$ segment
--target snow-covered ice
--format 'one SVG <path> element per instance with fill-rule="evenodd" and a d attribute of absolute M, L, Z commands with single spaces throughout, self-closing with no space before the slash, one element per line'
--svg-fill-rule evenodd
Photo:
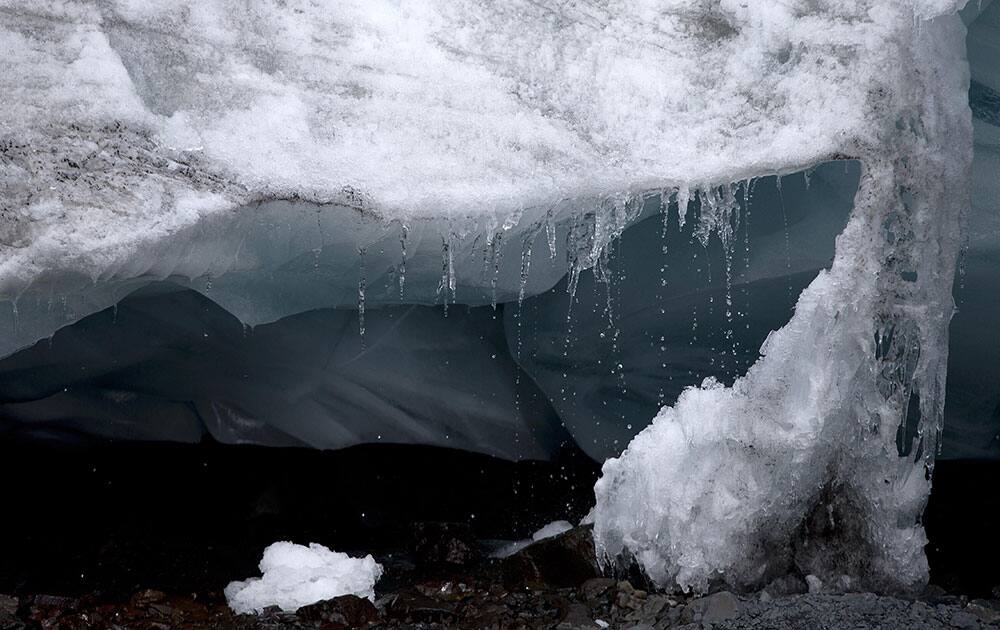
<path fill-rule="evenodd" d="M 237 613 L 258 613 L 268 606 L 278 606 L 281 610 L 295 612 L 298 608 L 323 600 L 346 595 L 353 595 L 374 600 L 374 585 L 382 575 L 382 567 L 369 555 L 363 558 L 354 558 L 316 543 L 305 546 L 287 542 L 276 542 L 265 548 L 260 564 L 262 577 L 232 582 L 225 587 L 225 596 L 230 607 Z"/>

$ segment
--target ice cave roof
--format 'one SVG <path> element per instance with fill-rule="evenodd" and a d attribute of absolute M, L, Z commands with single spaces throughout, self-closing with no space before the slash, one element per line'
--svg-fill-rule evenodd
<path fill-rule="evenodd" d="M 805 167 L 849 150 L 868 134 L 894 23 L 901 11 L 926 15 L 954 8 L 954 0 L 891 1 L 611 0 L 605 2 L 438 0 L 421 2 L 357 0 L 328 4 L 302 0 L 273 0 L 247 5 L 229 0 L 60 2 L 0 1 L 0 199 L 1 293 L 11 298 L 44 271 L 65 266 L 96 281 L 139 248 L 201 219 L 258 199 L 299 198 L 365 210 L 391 221 L 492 215 L 502 222 L 522 208 L 688 183 L 729 182 L 760 174 Z"/>

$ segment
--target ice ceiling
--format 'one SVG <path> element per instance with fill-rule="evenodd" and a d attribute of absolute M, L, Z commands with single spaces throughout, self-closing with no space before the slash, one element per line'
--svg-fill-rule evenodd
<path fill-rule="evenodd" d="M 864 576 L 871 588 L 912 588 L 927 577 L 920 518 L 941 426 L 960 221 L 997 155 L 996 5 L 965 9 L 968 22 L 982 9 L 980 41 L 970 36 L 977 135 L 975 174 L 965 30 L 955 0 L 688 0 L 577 2 L 259 2 L 4 2 L 0 3 L 0 286 L 0 357 L 5 383 L 0 418 L 11 427 L 59 425 L 110 435 L 195 440 L 206 430 L 225 441 L 334 447 L 384 439 L 466 447 L 509 457 L 544 456 L 570 436 L 596 457 L 616 456 L 660 405 L 667 405 L 619 458 L 609 460 L 596 490 L 595 535 L 607 561 L 633 556 L 663 586 L 704 589 L 716 578 L 747 587 L 795 565 L 834 583 L 842 575 Z M 819 551 L 772 553 L 793 538 L 818 501 L 857 525 Z M 968 245 L 971 285 L 995 271 L 996 218 L 980 203 L 980 238 Z M 994 391 L 978 372 L 959 410 L 977 441 Z M 701 346 L 674 340 L 677 331 L 699 333 Z M 618 382 L 620 407 L 601 415 Z M 586 329 L 608 338 L 588 346 Z M 615 358 L 642 346 L 631 364 Z"/>

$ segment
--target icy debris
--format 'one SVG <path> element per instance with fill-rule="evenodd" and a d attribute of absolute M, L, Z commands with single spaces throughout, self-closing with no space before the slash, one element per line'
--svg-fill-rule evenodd
<path fill-rule="evenodd" d="M 532 534 L 532 540 L 537 541 L 557 536 L 573 528 L 573 525 L 567 521 L 561 520 L 552 522 L 544 526 Z"/>
<path fill-rule="evenodd" d="M 499 558 L 506 558 L 520 551 L 535 542 L 554 537 L 573 529 L 573 525 L 569 521 L 560 520 L 549 523 L 533 533 L 531 538 L 510 543 L 501 547 L 491 555 L 492 557 Z"/>
<path fill-rule="evenodd" d="M 288 542 L 276 542 L 265 549 L 259 566 L 263 576 L 259 578 L 231 582 L 225 589 L 225 596 L 230 607 L 237 613 L 258 613 L 268 606 L 277 606 L 285 611 L 293 612 L 301 607 L 323 600 L 345 595 L 354 595 L 374 600 L 374 586 L 382 574 L 382 567 L 369 555 L 363 558 L 353 558 L 313 542 L 308 547 Z"/>

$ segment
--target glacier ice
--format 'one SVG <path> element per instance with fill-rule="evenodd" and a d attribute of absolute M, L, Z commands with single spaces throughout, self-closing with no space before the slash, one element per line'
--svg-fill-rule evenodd
<path fill-rule="evenodd" d="M 860 158 L 863 169 L 854 209 L 840 237 L 831 270 L 821 272 L 799 296 L 792 320 L 765 340 L 759 360 L 729 388 L 710 378 L 699 388 L 689 388 L 630 443 L 622 456 L 607 461 L 596 487 L 595 538 L 603 561 L 635 559 L 657 583 L 671 588 L 705 590 L 716 580 L 741 588 L 756 586 L 794 567 L 827 582 L 848 574 L 865 588 L 912 591 L 926 582 L 925 535 L 920 524 L 943 415 L 948 323 L 952 313 L 951 290 L 959 244 L 959 221 L 968 204 L 972 132 L 967 100 L 968 77 L 964 46 L 965 29 L 957 15 L 915 20 L 911 8 L 896 7 L 895 27 L 886 32 L 882 52 L 893 60 L 881 65 L 879 97 L 870 110 L 870 134 L 844 151 Z"/>
<path fill-rule="evenodd" d="M 489 308 L 455 309 L 445 317 L 441 308 L 413 305 L 379 309 L 367 314 L 364 344 L 358 333 L 358 311 L 338 309 L 313 310 L 251 329 L 199 293 L 166 282 L 141 288 L 114 307 L 88 317 L 0 363 L 0 432 L 68 440 L 94 434 L 116 439 L 198 441 L 206 432 L 222 443 L 341 448 L 363 443 L 416 443 L 482 452 L 509 459 L 549 458 L 567 437 L 544 397 L 528 379 L 515 379 L 517 368 L 506 349 L 500 316 Z"/>
<path fill-rule="evenodd" d="M 595 538 L 603 560 L 634 559 L 662 586 L 703 590 L 716 580 L 749 587 L 794 565 L 828 584 L 848 573 L 872 588 L 911 589 L 926 579 L 921 518 L 943 416 L 947 336 L 960 219 L 968 200 L 972 140 L 960 0 L 651 0 L 569 4 L 549 0 L 400 2 L 351 0 L 326 8 L 301 0 L 259 2 L 252 8 L 222 0 L 151 5 L 133 0 L 65 3 L 0 0 L 0 36 L 8 69 L 0 78 L 0 299 L 0 356 L 37 344 L 8 359 L 41 373 L 47 337 L 161 280 L 199 292 L 244 324 L 294 327 L 317 313 L 355 329 L 361 357 L 400 307 L 450 305 L 449 324 L 471 323 L 455 305 L 483 306 L 502 301 L 510 353 L 534 373 L 578 440 L 601 456 L 630 436 L 586 426 L 595 399 L 561 407 L 557 387 L 530 357 L 559 323 L 546 292 L 559 284 L 574 294 L 608 282 L 610 244 L 630 225 L 652 225 L 665 198 L 698 243 L 723 248 L 725 291 L 669 295 L 676 307 L 718 297 L 729 310 L 733 285 L 769 301 L 770 290 L 805 285 L 790 321 L 767 336 L 756 359 L 755 335 L 782 324 L 765 310 L 745 340 L 723 377 L 683 391 L 643 430 L 620 457 L 608 461 L 596 489 Z M 793 260 L 794 234 L 776 230 L 751 253 L 753 277 L 730 276 L 744 192 L 835 160 L 859 170 L 851 214 L 831 253 L 806 250 Z M 333 446 L 357 428 L 338 425 L 321 395 L 303 398 L 322 421 L 248 422 L 233 404 L 215 431 L 232 439 L 295 440 Z M 51 391 L 52 399 L 20 409 L 26 422 L 100 408 L 102 392 L 89 381 L 83 393 Z M 177 419 L 170 433 L 188 437 L 203 429 L 193 414 L 175 416 L 154 399 L 135 403 L 144 413 Z M 204 381 L 266 410 L 276 404 L 234 376 Z M 506 405 L 486 406 L 505 441 L 531 420 L 502 418 Z M 439 441 L 442 427 L 405 413 L 394 424 Z M 836 214 L 816 213 L 788 228 L 832 229 Z M 492 391 L 520 394 L 484 366 Z M 315 389 L 339 400 L 343 374 Z M 300 376 L 294 371 L 261 379 L 285 388 Z M 799 545 L 810 526 L 822 532 L 823 546 Z M 603 313 L 576 313 L 568 319 L 593 328 Z M 484 444 L 466 425 L 462 446 Z M 823 530 L 823 513 L 834 516 L 834 532 Z"/>
<path fill-rule="evenodd" d="M 285 611 L 293 612 L 304 606 L 344 595 L 354 595 L 374 600 L 374 585 L 382 575 L 382 567 L 369 555 L 363 558 L 354 558 L 316 543 L 305 546 L 287 542 L 276 542 L 265 548 L 259 567 L 263 577 L 231 582 L 225 589 L 225 596 L 230 607 L 238 614 L 259 612 L 270 606 L 277 606 Z"/>

